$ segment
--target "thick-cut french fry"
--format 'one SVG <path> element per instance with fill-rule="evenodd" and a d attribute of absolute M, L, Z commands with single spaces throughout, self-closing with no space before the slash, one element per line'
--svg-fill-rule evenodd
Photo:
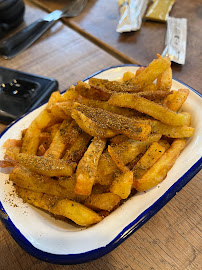
<path fill-rule="evenodd" d="M 139 92 L 140 93 L 135 93 L 134 96 L 138 96 L 141 97 L 148 99 L 152 101 L 158 102 L 162 100 L 162 101 L 168 96 L 173 93 L 171 92 L 170 92 L 162 90 L 150 90 L 148 87 L 147 91 Z M 151 88 L 152 86 L 153 85 L 148 86 Z"/>
<path fill-rule="evenodd" d="M 122 143 L 114 147 L 114 151 L 118 154 L 123 163 L 126 164 L 130 162 L 136 158 L 140 153 L 145 152 L 147 148 L 152 142 L 157 141 L 161 138 L 161 134 L 157 134 L 153 135 L 149 135 L 148 139 L 145 141 L 137 141 L 129 139 L 129 140 Z M 113 175 L 112 175 L 116 170 L 116 166 L 113 161 L 108 152 L 101 154 L 101 156 L 98 165 L 97 182 L 101 184 L 106 185 L 111 184 L 111 183 L 113 179 Z"/>
<path fill-rule="evenodd" d="M 17 147 L 21 147 L 22 145 L 22 140 L 11 139 L 7 139 L 5 143 L 3 144 L 3 148 Z"/>
<path fill-rule="evenodd" d="M 37 153 L 38 145 L 39 147 L 40 137 L 41 129 L 39 128 L 38 127 L 35 121 L 34 120 L 27 130 L 23 139 L 22 147 L 21 148 L 21 152 L 24 153 L 31 154 L 35 154 Z"/>
<path fill-rule="evenodd" d="M 97 136 L 103 138 L 110 138 L 115 136 L 116 134 L 117 136 L 117 132 L 111 129 L 107 128 L 103 128 L 86 116 L 81 112 L 75 109 L 73 109 L 71 114 L 72 118 L 76 121 L 80 128 L 86 132 L 88 134 L 95 137 Z"/>
<path fill-rule="evenodd" d="M 144 69 L 146 68 L 142 66 L 138 68 L 135 75 L 137 76 L 142 73 L 142 71 L 146 70 Z"/>
<path fill-rule="evenodd" d="M 135 179 L 134 184 L 135 188 L 139 191 L 144 191 L 149 189 L 155 186 L 164 180 L 167 175 L 168 171 L 171 169 L 180 153 L 184 149 L 186 142 L 185 140 L 180 139 L 176 139 L 172 144 L 171 146 L 155 164 L 139 179 Z"/>
<path fill-rule="evenodd" d="M 70 101 L 74 101 L 78 98 L 79 94 L 78 93 L 75 89 L 75 87 L 73 84 L 61 97 L 61 102 Z"/>
<path fill-rule="evenodd" d="M 141 177 L 148 169 L 154 165 L 159 158 L 163 155 L 166 150 L 160 143 L 154 142 L 153 142 L 146 152 L 144 154 L 133 168 L 132 170 L 134 174 L 135 179 L 137 179 Z"/>
<path fill-rule="evenodd" d="M 71 199 L 79 202 L 83 202 L 87 197 L 87 196 L 75 194 L 74 191 L 75 186 L 76 182 L 76 174 L 71 175 L 73 176 L 67 177 L 59 177 L 58 180 L 59 185 L 61 185 L 67 192 L 68 190 L 68 196 L 64 196 L 67 197 L 69 199 Z"/>
<path fill-rule="evenodd" d="M 61 95 L 59 91 L 56 91 L 52 93 L 49 99 L 48 104 L 49 105 L 53 103 L 55 103 L 61 101 Z"/>
<path fill-rule="evenodd" d="M 169 142 L 167 140 L 163 139 L 159 140 L 158 144 L 159 144 L 166 149 L 164 150 L 167 151 L 170 146 Z"/>
<path fill-rule="evenodd" d="M 38 192 L 42 192 L 48 194 L 60 197 L 66 197 L 70 199 L 73 197 L 71 191 L 68 190 L 60 185 L 58 181 L 46 176 L 41 175 L 34 173 L 27 169 L 23 167 L 19 166 L 15 166 L 15 167 L 10 174 L 9 178 L 12 182 L 21 187 L 24 188 Z"/>
<path fill-rule="evenodd" d="M 133 172 L 128 169 L 129 168 L 125 166 L 123 162 L 120 158 L 119 156 L 109 144 L 108 149 L 108 151 L 112 159 L 116 165 L 122 173 L 115 176 L 115 178 L 112 183 L 110 187 L 110 191 L 114 194 L 120 195 L 119 196 L 123 199 L 125 199 L 130 195 L 133 182 Z"/>
<path fill-rule="evenodd" d="M 186 138 L 191 137 L 193 134 L 195 129 L 193 127 L 185 126 L 178 126 L 168 125 L 153 119 L 149 119 L 147 120 L 139 120 L 141 121 L 150 125 L 151 125 L 152 130 L 150 130 L 154 133 L 156 133 L 164 135 L 168 137 L 175 138 Z"/>
<path fill-rule="evenodd" d="M 157 77 L 157 81 L 156 83 L 157 89 L 160 89 L 166 91 L 170 91 L 172 84 L 172 69 L 170 66 L 166 71 Z M 159 59 L 162 58 L 160 54 L 157 54 L 157 56 Z"/>
<path fill-rule="evenodd" d="M 112 183 L 110 187 L 110 191 L 114 194 L 120 195 L 119 196 L 123 199 L 125 199 L 130 195 L 133 182 L 133 172 L 128 169 L 129 168 L 125 166 L 123 162 L 120 158 L 119 156 L 109 144 L 108 149 L 108 151 L 112 159 L 116 165 L 122 173 L 119 174 L 115 176 L 115 178 Z"/>
<path fill-rule="evenodd" d="M 189 94 L 189 90 L 187 89 L 179 89 L 174 96 L 169 102 L 169 99 L 166 103 L 167 108 L 173 111 L 178 111 L 181 107 L 187 98 Z"/>
<path fill-rule="evenodd" d="M 61 118 L 62 119 L 69 119 L 71 116 L 71 112 L 73 104 L 73 101 L 65 101 L 63 102 L 59 102 L 51 104 L 47 106 L 47 111 L 53 115 Z"/>
<path fill-rule="evenodd" d="M 83 104 L 90 107 L 103 109 L 107 111 L 122 115 L 130 117 L 131 116 L 136 116 L 140 115 L 140 113 L 134 110 L 129 109 L 125 108 L 122 108 L 110 105 L 105 101 L 95 100 L 89 99 L 85 99 L 83 98 L 81 102 Z"/>
<path fill-rule="evenodd" d="M 137 110 L 143 113 L 147 114 L 164 123 L 170 125 L 182 126 L 187 124 L 189 121 L 187 115 L 182 115 L 184 114 L 174 112 L 154 102 L 141 97 L 135 96 L 132 94 L 125 93 L 121 94 L 119 93 L 111 96 L 110 100 L 107 102 L 112 105 L 116 106 L 132 108 Z"/>
<path fill-rule="evenodd" d="M 170 91 L 172 84 L 172 70 L 170 66 L 166 71 L 159 76 L 158 76 L 156 85 L 158 90 L 169 91 Z"/>
<path fill-rule="evenodd" d="M 108 97 L 112 94 L 116 92 L 137 92 L 136 87 L 128 81 L 126 82 L 111 81 L 100 79 L 95 78 L 91 78 L 89 79 L 89 83 L 91 87 L 92 88 L 96 88 L 94 89 L 99 90 L 104 93 L 108 93 L 109 96 Z"/>
<path fill-rule="evenodd" d="M 106 144 L 106 140 L 98 138 L 94 138 L 91 143 L 84 155 L 82 159 L 80 161 L 77 167 L 76 174 L 76 183 L 74 191 L 76 194 L 85 195 L 90 195 L 94 183 L 97 172 L 97 167 L 99 159 L 103 151 Z"/>
<path fill-rule="evenodd" d="M 110 192 L 113 192 L 111 193 L 115 194 L 119 195 L 122 199 L 126 199 L 130 195 L 133 182 L 133 172 L 128 170 L 122 173 L 115 177 L 115 178 L 112 183 L 110 187 Z"/>
<path fill-rule="evenodd" d="M 169 58 L 165 57 L 166 58 L 155 59 L 138 75 L 137 75 L 128 82 L 130 82 L 135 86 L 136 90 L 142 90 L 153 82 L 157 77 L 163 73 L 170 67 L 171 63 Z"/>
<path fill-rule="evenodd" d="M 89 226 L 98 222 L 101 221 L 102 217 L 100 216 L 92 210 L 81 204 L 64 198 L 65 199 L 60 199 L 60 198 L 49 195 L 44 194 L 40 192 L 36 192 L 17 187 L 17 192 L 19 196 L 20 197 L 26 202 L 27 202 L 35 206 L 50 212 L 56 215 L 67 217 L 67 218 L 72 220 L 73 221 L 77 224 L 83 226 Z"/>
<path fill-rule="evenodd" d="M 70 125 L 71 121 L 67 120 L 64 120 L 56 134 L 53 140 L 48 149 L 45 153 L 44 155 L 45 157 L 56 158 L 61 158 L 64 151 L 66 147 L 68 142 L 67 143 L 66 137 L 66 133 L 70 134 L 68 132 L 68 128 Z"/>
<path fill-rule="evenodd" d="M 93 224 L 97 223 L 102 220 L 102 217 L 98 214 L 92 210 L 81 204 L 77 202 L 66 199 L 61 199 L 63 200 L 59 200 L 53 207 L 51 212 L 57 215 L 65 216 L 73 221 L 77 224 L 81 226 L 89 226 Z"/>
<path fill-rule="evenodd" d="M 108 148 L 108 152 L 114 162 L 119 169 L 124 173 L 129 171 L 129 170 L 125 165 L 123 161 L 121 160 L 119 156 L 109 144 Z"/>
<path fill-rule="evenodd" d="M 67 105 L 72 105 L 72 102 L 67 101 L 65 102 L 59 102 L 51 104 L 47 107 L 47 111 L 56 117 L 63 119 L 67 119 L 70 120 L 71 118 L 71 111 L 69 111 L 69 114 L 67 109 L 68 109 Z"/>
<path fill-rule="evenodd" d="M 111 91 L 107 91 L 107 90 L 104 91 L 99 89 L 93 88 L 88 84 L 81 81 L 79 81 L 76 86 L 76 88 L 75 88 L 78 93 L 79 94 L 84 97 L 91 99 L 98 100 L 104 100 L 104 101 L 108 100 L 111 95 Z"/>
<path fill-rule="evenodd" d="M 135 77 L 135 74 L 132 72 L 128 71 L 124 73 L 123 76 L 122 80 L 125 81 L 127 81 Z"/>
<path fill-rule="evenodd" d="M 129 118 L 124 116 L 115 114 L 104 110 L 103 109 L 95 108 L 88 107 L 82 104 L 81 104 L 76 107 L 76 111 L 77 110 L 81 112 L 87 117 L 101 128 L 108 128 L 117 131 L 117 133 L 121 133 L 127 135 L 129 138 L 137 140 L 146 140 L 152 128 L 148 125 L 143 125 L 134 119 Z"/>
<path fill-rule="evenodd" d="M 133 78 L 138 75 L 146 68 L 142 66 L 143 67 L 141 67 L 137 70 L 135 76 L 134 74 L 130 72 L 127 72 L 130 74 L 126 74 L 125 79 L 124 77 L 125 73 L 124 72 L 123 79 L 125 81 L 129 80 Z M 157 90 L 156 84 L 152 83 L 150 84 L 146 87 L 145 86 L 144 91 L 153 91 Z M 133 74 L 133 77 L 132 75 Z"/>
<path fill-rule="evenodd" d="M 121 199 L 120 196 L 117 195 L 109 192 L 109 193 L 96 194 L 92 194 L 85 202 L 85 205 L 90 208 L 94 210 L 102 210 L 111 211 L 119 204 Z"/>
<path fill-rule="evenodd" d="M 46 109 L 44 109 L 33 121 L 27 130 L 24 137 L 23 138 L 22 148 L 21 149 L 22 153 L 32 154 L 36 154 L 38 148 L 39 142 L 39 137 L 42 129 L 43 129 L 50 125 L 50 123 L 52 123 L 56 122 L 58 118 L 54 118 L 52 114 L 48 113 Z M 60 100 L 61 96 L 59 92 L 53 92 L 49 100 L 48 105 L 49 105 Z"/>
<path fill-rule="evenodd" d="M 68 149 L 63 157 L 63 159 L 68 160 L 71 162 L 75 162 L 78 163 L 80 159 L 81 159 L 87 148 L 88 143 L 89 144 L 91 137 L 90 135 L 84 132 L 82 132 L 78 137 L 73 145 Z"/>
<path fill-rule="evenodd" d="M 55 159 L 47 157 L 32 155 L 22 153 L 18 154 L 17 153 L 15 157 L 18 163 L 24 166 L 32 171 L 36 172 L 36 173 L 52 177 L 53 176 L 70 176 L 72 175 L 76 165 L 77 164 L 73 163 L 69 164 L 68 162 L 62 159 Z"/>
<path fill-rule="evenodd" d="M 53 125 L 46 128 L 45 131 L 50 133 L 51 135 L 52 140 L 55 136 L 60 127 L 61 123 L 55 123 L 57 124 L 53 124 Z"/>
<path fill-rule="evenodd" d="M 118 135 L 110 139 L 110 142 L 113 144 L 118 144 L 123 143 L 123 142 L 128 140 L 128 137 L 125 135 L 121 134 L 119 135 Z"/>
<path fill-rule="evenodd" d="M 149 91 L 154 91 L 158 90 L 156 85 L 157 84 L 154 83 L 150 84 L 146 87 L 144 88 L 144 92 Z"/>
<path fill-rule="evenodd" d="M 41 156 L 45 154 L 45 153 L 49 147 L 52 141 L 52 138 L 51 133 L 47 132 L 42 132 L 40 135 L 40 139 L 39 146 L 37 151 L 37 155 Z"/>

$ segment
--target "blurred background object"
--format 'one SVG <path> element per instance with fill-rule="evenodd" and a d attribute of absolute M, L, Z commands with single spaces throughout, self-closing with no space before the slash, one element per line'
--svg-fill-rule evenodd
<path fill-rule="evenodd" d="M 15 28 L 23 22 L 23 19 L 25 10 L 25 6 L 23 0 L 0 0 L 0 39 L 4 37 L 6 34 L 6 33 Z"/>

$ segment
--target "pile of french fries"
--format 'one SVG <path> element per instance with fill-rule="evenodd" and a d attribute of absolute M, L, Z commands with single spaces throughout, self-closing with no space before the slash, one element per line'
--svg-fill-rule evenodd
<path fill-rule="evenodd" d="M 57 217 L 64 217 L 82 226 L 89 226 L 100 221 L 137 191 L 145 191 L 152 188 L 162 182 L 185 146 L 187 138 L 191 137 L 194 132 L 194 128 L 190 126 L 192 116 L 186 112 L 178 112 L 190 92 L 186 88 L 175 91 L 171 90 L 172 82 L 172 76 L 171 63 L 168 57 L 163 58 L 159 56 L 146 67 L 140 67 L 135 74 L 129 71 L 124 74 L 121 81 L 110 81 L 101 79 L 91 78 L 88 83 L 79 81 L 76 86 L 71 86 L 62 96 L 58 91 L 52 94 L 46 107 L 34 120 L 27 129 L 22 131 L 21 140 L 8 139 L 5 143 L 5 155 L 4 160 L 0 162 L 0 167 L 14 167 L 10 174 L 9 178 L 15 185 L 17 194 L 26 202 L 47 211 Z"/>

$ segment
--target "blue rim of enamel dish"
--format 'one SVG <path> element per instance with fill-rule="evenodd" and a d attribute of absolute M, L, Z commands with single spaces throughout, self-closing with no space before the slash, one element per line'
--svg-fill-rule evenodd
<path fill-rule="evenodd" d="M 106 246 L 83 253 L 77 254 L 73 254 L 61 255 L 48 253 L 40 250 L 34 247 L 23 235 L 15 226 L 7 214 L 0 201 L 0 209 L 3 213 L 1 219 L 6 228 L 13 238 L 18 244 L 22 248 L 28 253 L 33 256 L 39 259 L 50 263 L 67 265 L 74 264 L 78 264 L 91 261 L 101 257 L 105 255 L 110 252 L 118 246 L 124 241 L 133 233 L 137 230 L 145 223 L 154 215 L 168 202 L 202 169 L 202 158 L 201 158 L 182 176 L 152 205 L 148 208 L 133 221 L 129 224 L 108 244 Z M 140 65 L 127 64 L 123 65 L 113 66 L 99 71 L 86 78 L 85 81 L 92 77 L 110 69 L 127 66 L 138 66 Z M 175 80 L 186 86 L 202 98 L 202 95 L 195 90 L 179 80 L 172 78 Z M 8 129 L 22 118 L 28 114 L 26 114 L 14 122 L 8 127 L 0 134 L 0 138 Z"/>

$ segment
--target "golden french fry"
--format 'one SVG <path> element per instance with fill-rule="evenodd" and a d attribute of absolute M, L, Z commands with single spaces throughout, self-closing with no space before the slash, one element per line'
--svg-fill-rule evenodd
<path fill-rule="evenodd" d="M 157 89 L 166 91 L 170 91 L 172 84 L 172 70 L 170 66 L 166 71 L 159 76 L 158 76 L 156 85 L 157 87 Z"/>
<path fill-rule="evenodd" d="M 90 195 L 95 179 L 97 172 L 97 167 L 99 159 L 103 151 L 106 144 L 106 140 L 98 138 L 94 138 L 91 143 L 84 155 L 83 157 L 79 162 L 76 172 L 76 183 L 74 191 L 76 194 L 85 195 Z"/>
<path fill-rule="evenodd" d="M 59 91 L 56 91 L 52 93 L 49 99 L 48 103 L 49 105 L 53 103 L 55 103 L 61 100 L 61 95 Z"/>
<path fill-rule="evenodd" d="M 145 86 L 144 91 L 153 91 L 157 90 L 156 84 L 152 83 L 150 84 L 146 87 Z M 136 76 L 138 76 L 144 69 L 145 71 L 145 66 L 144 68 L 143 66 L 139 68 L 136 72 Z"/>
<path fill-rule="evenodd" d="M 108 99 L 113 93 L 120 92 L 137 92 L 136 87 L 132 84 L 129 82 L 123 82 L 104 80 L 105 79 L 90 78 L 89 81 L 89 86 L 90 84 L 91 88 L 96 89 L 96 90 L 106 94 L 106 98 Z"/>
<path fill-rule="evenodd" d="M 113 144 L 119 144 L 123 142 L 128 140 L 128 137 L 126 135 L 122 134 L 121 134 L 119 135 L 118 135 L 110 139 L 110 142 Z"/>
<path fill-rule="evenodd" d="M 70 119 L 71 115 L 71 112 L 73 105 L 74 102 L 72 101 L 66 101 L 62 102 L 59 102 L 51 104 L 47 106 L 47 111 L 53 115 L 61 118 L 62 119 Z"/>
<path fill-rule="evenodd" d="M 61 199 L 63 200 L 59 200 L 53 207 L 51 212 L 57 215 L 65 216 L 73 221 L 77 224 L 81 226 L 89 226 L 96 223 L 100 222 L 102 219 L 102 217 L 98 214 L 92 210 L 81 204 L 77 202 L 66 199 Z"/>
<path fill-rule="evenodd" d="M 82 99 L 81 103 L 89 107 L 104 109 L 104 110 L 118 114 L 125 116 L 131 117 L 129 116 L 135 116 L 139 115 L 139 112 L 130 109 L 124 108 L 122 108 L 110 105 L 105 101 L 96 100 L 88 99 Z"/>
<path fill-rule="evenodd" d="M 67 103 L 71 103 L 72 105 L 72 102 L 56 102 L 58 103 L 49 104 L 51 105 L 47 106 L 47 111 L 56 117 L 63 119 L 67 119 L 69 120 L 71 119 L 70 115 L 71 117 L 71 112 L 70 110 L 68 115 L 67 104 Z"/>
<path fill-rule="evenodd" d="M 141 121 L 150 125 L 151 125 L 152 130 L 150 130 L 154 133 L 156 133 L 164 135 L 168 137 L 175 138 L 187 138 L 192 136 L 195 130 L 193 127 L 185 126 L 178 126 L 168 125 L 153 119 L 150 119 L 146 120 L 139 120 Z M 188 114 L 187 117 L 188 119 Z"/>
<path fill-rule="evenodd" d="M 111 91 L 97 89 L 93 87 L 92 87 L 88 84 L 81 81 L 79 81 L 76 86 L 76 88 L 75 88 L 78 93 L 79 94 L 83 97 L 90 98 L 88 99 L 100 100 L 104 100 L 104 101 L 108 100 L 111 95 Z"/>
<path fill-rule="evenodd" d="M 181 107 L 187 98 L 189 94 L 189 90 L 187 89 L 179 89 L 174 96 L 169 102 L 169 99 L 166 103 L 167 108 L 173 111 L 178 111 Z"/>
<path fill-rule="evenodd" d="M 78 100 L 77 99 L 79 96 L 78 92 L 75 90 L 75 86 L 73 84 L 61 97 L 61 102 L 72 101 Z"/>
<path fill-rule="evenodd" d="M 154 102 L 141 97 L 135 96 L 133 94 L 125 93 L 122 94 L 118 93 L 111 96 L 110 100 L 108 101 L 110 105 L 131 108 L 135 109 L 143 113 L 147 114 L 164 123 L 170 125 L 182 126 L 188 124 L 189 120 L 187 116 L 180 113 L 177 113 L 170 110 Z"/>
<path fill-rule="evenodd" d="M 137 76 L 142 73 L 142 71 L 146 70 L 144 69 L 146 68 L 142 66 L 138 68 L 135 75 Z"/>
<path fill-rule="evenodd" d="M 21 147 L 22 145 L 22 140 L 11 139 L 7 139 L 5 143 L 3 144 L 3 148 L 17 147 Z"/>
<path fill-rule="evenodd" d="M 169 142 L 168 141 L 164 139 L 160 139 L 158 142 L 158 144 L 159 144 L 166 149 L 164 150 L 167 151 L 170 146 Z"/>
<path fill-rule="evenodd" d="M 146 87 L 144 88 L 144 92 L 149 91 L 157 91 L 158 90 L 156 85 L 157 84 L 154 83 L 150 84 Z"/>
<path fill-rule="evenodd" d="M 123 161 L 121 159 L 119 155 L 115 152 L 113 148 L 109 145 L 108 148 L 108 152 L 114 162 L 119 169 L 124 173 L 129 171 L 129 170 L 125 165 Z"/>
<path fill-rule="evenodd" d="M 124 73 L 123 76 L 122 80 L 125 81 L 127 81 L 135 77 L 135 74 L 132 72 L 128 71 Z"/>
<path fill-rule="evenodd" d="M 162 101 L 168 96 L 173 93 L 171 92 L 170 92 L 162 90 L 149 90 L 152 88 L 152 85 L 150 85 L 147 90 L 148 91 L 139 92 L 135 94 L 132 95 L 142 97 L 148 99 L 152 101 L 158 102 L 162 100 Z M 150 89 L 149 88 L 150 86 Z"/>
<path fill-rule="evenodd" d="M 110 192 L 113 192 L 111 193 L 115 194 L 119 195 L 122 199 L 126 199 L 130 195 L 133 182 L 133 172 L 128 170 L 122 173 L 115 177 L 115 178 L 112 183 L 110 187 Z"/>
<path fill-rule="evenodd" d="M 141 177 L 149 168 L 153 166 L 159 158 L 163 155 L 166 150 L 162 144 L 155 142 L 153 142 L 148 149 L 144 154 L 133 168 L 132 170 L 134 174 L 135 179 L 137 179 Z"/>
<path fill-rule="evenodd" d="M 78 163 L 80 159 L 81 159 L 87 148 L 88 143 L 90 142 L 91 136 L 88 134 L 84 132 L 82 132 L 78 137 L 71 147 L 68 149 L 63 157 L 63 159 L 67 160 L 71 162 L 75 162 Z"/>
<path fill-rule="evenodd" d="M 39 137 L 42 129 L 46 128 L 48 126 L 52 123 L 53 124 L 59 119 L 55 117 L 45 109 L 33 120 L 33 121 L 27 130 L 23 138 L 23 141 L 21 151 L 23 153 L 32 154 L 36 154 L 39 144 Z M 61 96 L 59 92 L 53 92 L 49 100 L 48 105 L 57 101 L 60 100 Z"/>
<path fill-rule="evenodd" d="M 149 189 L 157 185 L 165 179 L 169 170 L 171 169 L 180 153 L 184 149 L 186 142 L 185 140 L 179 139 L 175 139 L 171 146 L 162 156 L 143 176 L 139 179 L 135 179 L 134 184 L 135 188 L 139 191 L 144 191 Z"/>
<path fill-rule="evenodd" d="M 126 134 L 129 138 L 137 140 L 146 140 L 151 130 L 151 128 L 149 125 L 145 125 L 133 119 L 120 115 L 115 114 L 104 110 L 103 109 L 95 108 L 88 107 L 82 104 L 81 104 L 76 107 L 76 110 L 80 111 L 82 113 L 98 126 L 102 128 L 108 129 L 107 128 L 114 130 L 118 133 Z"/>
<path fill-rule="evenodd" d="M 170 66 L 166 71 L 157 77 L 157 81 L 156 83 L 157 89 L 163 90 L 166 91 L 170 91 L 172 84 L 172 69 Z M 159 59 L 162 58 L 161 55 L 157 54 L 157 56 Z M 170 60 L 167 57 L 168 61 Z"/>
<path fill-rule="evenodd" d="M 32 171 L 36 172 L 36 173 L 52 177 L 55 176 L 70 176 L 72 175 L 76 165 L 77 164 L 73 163 L 69 164 L 68 162 L 62 159 L 58 159 L 40 156 L 33 155 L 22 153 L 18 154 L 16 154 L 15 158 L 17 162 L 23 166 L 24 166 Z"/>
<path fill-rule="evenodd" d="M 45 210 L 58 216 L 63 216 L 73 221 L 77 224 L 83 226 L 89 226 L 98 222 L 101 221 L 102 217 L 100 216 L 92 210 L 81 204 L 71 200 L 67 199 L 63 199 L 49 195 L 44 194 L 40 192 L 36 192 L 17 187 L 17 192 L 20 197 L 26 202 Z"/>
<path fill-rule="evenodd" d="M 37 192 L 41 192 L 52 195 L 60 197 L 63 197 L 72 198 L 71 193 L 66 189 L 61 186 L 58 181 L 46 176 L 37 174 L 23 167 L 19 166 L 15 166 L 15 167 L 10 174 L 9 178 L 12 182 L 21 187 L 24 188 Z"/>
<path fill-rule="evenodd" d="M 112 159 L 116 165 L 122 173 L 117 175 L 113 181 L 110 187 L 110 192 L 111 192 L 118 195 L 123 199 L 125 199 L 130 195 L 133 182 L 133 172 L 129 170 L 127 166 L 125 166 L 119 155 L 115 152 L 113 148 L 109 145 L 108 147 L 108 151 Z"/>
<path fill-rule="evenodd" d="M 85 201 L 85 205 L 90 208 L 94 210 L 104 210 L 111 211 L 119 204 L 121 199 L 120 196 L 117 195 L 109 192 L 110 193 L 95 194 L 91 194 L 91 196 Z"/>
<path fill-rule="evenodd" d="M 130 82 L 135 86 L 136 90 L 142 90 L 152 83 L 157 77 L 163 73 L 170 67 L 171 63 L 169 58 L 165 57 L 166 58 L 155 59 L 143 70 L 140 73 L 140 74 L 131 79 Z"/>
<path fill-rule="evenodd" d="M 123 163 L 126 164 L 130 162 L 136 158 L 139 154 L 145 152 L 147 148 L 152 142 L 157 141 L 161 138 L 161 134 L 156 134 L 152 135 L 149 135 L 148 139 L 145 141 L 137 141 L 129 139 L 129 140 L 123 142 L 123 143 L 119 144 L 114 147 L 114 151 L 118 154 Z M 101 154 L 101 156 L 98 165 L 97 182 L 101 184 L 106 185 L 110 184 L 113 179 L 113 174 L 116 170 L 116 166 L 113 161 L 108 152 Z"/>
<path fill-rule="evenodd" d="M 111 129 L 107 128 L 103 128 L 98 125 L 93 121 L 81 112 L 75 109 L 73 109 L 71 114 L 72 118 L 76 121 L 80 128 L 86 132 L 88 134 L 92 136 L 104 138 L 109 138 L 114 137 L 117 133 L 117 132 Z"/>
<path fill-rule="evenodd" d="M 45 130 L 45 131 L 50 133 L 52 140 L 54 138 L 56 134 L 60 127 L 61 123 L 58 123 L 54 124 L 50 126 L 43 130 Z"/>
<path fill-rule="evenodd" d="M 70 125 L 71 121 L 67 120 L 64 120 L 59 129 L 55 135 L 51 144 L 47 151 L 45 152 L 44 156 L 47 157 L 57 158 L 61 158 L 64 151 L 67 145 L 67 140 L 65 140 L 66 136 L 65 132 L 66 133 L 68 133 L 68 128 Z"/>
<path fill-rule="evenodd" d="M 81 195 L 75 194 L 74 190 L 76 182 L 76 174 L 71 175 L 73 176 L 67 177 L 59 177 L 58 180 L 58 184 L 64 188 L 64 193 L 65 191 L 66 195 L 62 197 L 65 197 L 72 200 L 79 202 L 84 202 L 85 199 L 86 201 L 87 196 L 83 195 Z"/>
<path fill-rule="evenodd" d="M 39 128 L 38 127 L 35 121 L 29 126 L 29 127 L 26 132 L 24 137 L 23 140 L 21 151 L 23 153 L 31 154 L 35 154 L 37 153 L 38 145 L 39 147 L 40 137 L 41 129 Z"/>

